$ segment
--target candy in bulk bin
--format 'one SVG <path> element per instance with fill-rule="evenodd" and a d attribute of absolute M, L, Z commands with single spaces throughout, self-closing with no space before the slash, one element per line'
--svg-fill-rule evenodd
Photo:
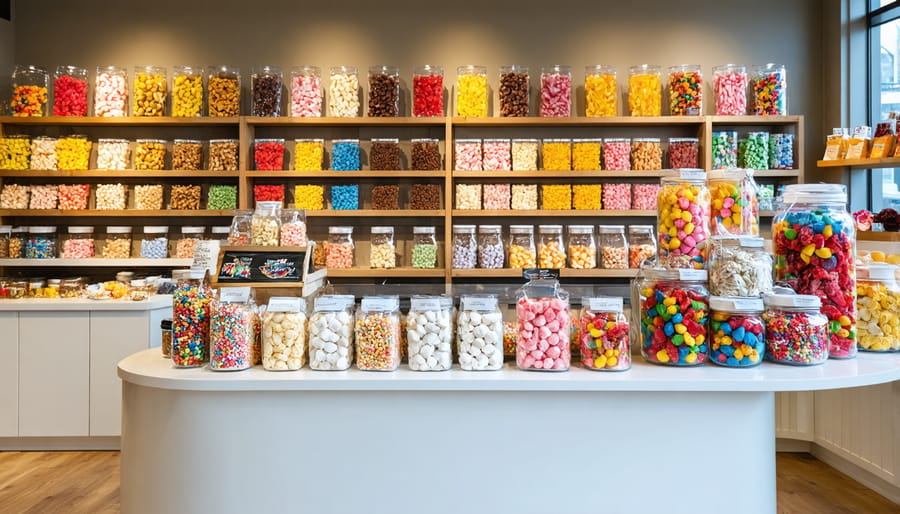
<path fill-rule="evenodd" d="M 128 169 L 129 157 L 129 141 L 126 139 L 99 139 L 97 146 L 97 168 L 103 170 L 123 170 Z"/>
<path fill-rule="evenodd" d="M 851 217 L 846 209 L 847 197 L 844 186 L 833 184 L 787 185 L 783 194 L 783 206 L 773 220 L 773 243 L 775 258 L 776 281 L 785 280 L 798 294 L 818 296 L 822 303 L 821 312 L 827 316 L 830 341 L 829 356 L 836 358 L 849 358 L 856 355 L 856 277 L 854 264 L 856 240 L 855 228 Z"/>
<path fill-rule="evenodd" d="M 228 245 L 233 246 L 245 246 L 250 244 L 252 231 L 252 212 L 249 210 L 236 210 L 231 223 L 228 238 Z"/>
<path fill-rule="evenodd" d="M 331 201 L 331 208 L 334 210 L 355 210 L 359 209 L 359 185 L 333 185 L 330 187 Z"/>
<path fill-rule="evenodd" d="M 529 370 L 566 371 L 570 366 L 570 329 L 569 294 L 560 288 L 558 280 L 531 280 L 522 287 L 517 294 L 517 330 L 516 363 L 520 369 Z"/>
<path fill-rule="evenodd" d="M 699 168 L 699 142 L 697 138 L 669 138 L 668 147 L 668 167 L 672 169 L 691 168 Z"/>
<path fill-rule="evenodd" d="M 413 99 L 413 116 L 420 117 L 436 117 L 444 115 L 443 69 L 440 65 L 424 65 L 415 67 L 413 71 L 413 89 L 412 93 Z"/>
<path fill-rule="evenodd" d="M 662 89 L 659 65 L 643 65 L 629 67 L 628 94 L 629 115 L 634 116 L 661 116 L 661 95 Z"/>
<path fill-rule="evenodd" d="M 208 68 L 207 100 L 209 117 L 231 117 L 240 115 L 241 74 L 239 68 L 230 66 L 213 66 Z"/>
<path fill-rule="evenodd" d="M 283 371 L 300 369 L 306 364 L 307 328 L 306 305 L 302 298 L 282 297 L 271 297 L 261 321 L 261 360 L 264 369 L 268 371 Z"/>
<path fill-rule="evenodd" d="M 280 242 L 281 216 L 282 203 L 275 201 L 266 201 L 264 202 L 257 202 L 256 207 L 251 220 L 251 245 L 258 246 L 279 246 Z"/>
<path fill-rule="evenodd" d="M 632 208 L 638 210 L 656 210 L 658 207 L 658 197 L 660 188 L 660 184 L 633 184 L 633 197 Z"/>
<path fill-rule="evenodd" d="M 329 234 L 329 238 L 325 245 L 326 261 L 326 267 L 330 269 L 348 269 L 353 267 L 353 257 L 354 245 L 352 237 L 353 227 L 349 226 L 330 226 L 328 230 Z"/>
<path fill-rule="evenodd" d="M 761 363 L 765 354 L 765 344 L 763 315 L 764 307 L 762 298 L 750 298 L 719 296 L 711 296 L 709 303 L 711 312 L 710 323 L 710 331 L 712 338 L 709 358 L 713 363 L 728 367 L 750 367 Z"/>
<path fill-rule="evenodd" d="M 631 156 L 632 154 L 632 170 L 662 170 L 662 150 L 659 138 L 636 138 L 632 140 Z"/>
<path fill-rule="evenodd" d="M 8 225 L 0 225 L 0 258 L 9 258 L 9 247 L 11 231 L 12 231 L 12 226 Z M 0 290 L 5 289 L 5 284 L 0 285 Z M 0 292 L 0 298 L 6 296 Z M 3 281 L 5 282 L 5 278 Z"/>
<path fill-rule="evenodd" d="M 134 165 L 136 170 L 151 170 L 157 171 L 165 169 L 166 141 L 157 139 L 137 139 L 134 154 Z M 61 163 L 63 157 L 60 153 Z M 58 151 L 60 146 L 58 143 Z"/>
<path fill-rule="evenodd" d="M 323 93 L 321 78 L 321 69 L 316 66 L 296 66 L 291 69 L 291 86 L 290 115 L 296 117 L 322 117 Z"/>
<path fill-rule="evenodd" d="M 324 158 L 324 139 L 296 139 L 294 150 L 294 164 L 293 169 L 299 171 L 322 171 Z"/>
<path fill-rule="evenodd" d="M 482 184 L 456 184 L 456 209 L 465 210 L 480 210 L 482 207 Z"/>
<path fill-rule="evenodd" d="M 597 267 L 596 250 L 596 246 L 593 234 L 593 225 L 568 225 L 568 245 L 567 250 L 569 261 L 569 267 L 576 269 L 591 269 Z"/>
<path fill-rule="evenodd" d="M 59 139 L 56 143 L 56 153 L 58 161 L 57 165 L 60 170 L 87 170 L 89 167 L 89 162 L 92 144 L 85 135 L 70 135 Z"/>
<path fill-rule="evenodd" d="M 625 227 L 621 225 L 599 225 L 598 228 L 600 252 L 600 267 L 604 269 L 628 269 L 628 244 L 625 235 Z"/>
<path fill-rule="evenodd" d="M 770 63 L 763 65 L 755 65 L 751 67 L 750 88 L 750 96 L 753 113 L 757 115 L 787 115 L 787 86 L 786 69 L 783 65 Z"/>
<path fill-rule="evenodd" d="M 252 350 L 255 338 L 254 317 L 253 310 L 248 302 L 249 288 L 220 288 L 217 298 L 214 294 L 209 303 L 209 366 L 212 371 L 235 371 L 248 369 L 253 365 Z M 241 297 L 244 290 L 246 295 Z"/>
<path fill-rule="evenodd" d="M 457 319 L 456 330 L 456 343 L 458 348 L 460 366 L 463 370 L 470 371 L 499 370 L 503 364 L 503 334 L 504 326 L 496 295 L 463 295 L 460 300 L 460 311 Z"/>
<path fill-rule="evenodd" d="M 12 99 L 10 103 L 10 114 L 15 117 L 36 117 L 47 116 L 49 74 L 43 67 L 29 65 L 16 65 L 12 75 Z"/>
<path fill-rule="evenodd" d="M 452 228 L 453 235 L 452 240 L 452 269 L 474 269 L 477 264 L 477 244 L 475 235 L 476 229 L 475 225 L 454 225 Z"/>
<path fill-rule="evenodd" d="M 486 66 L 467 65 L 457 67 L 456 104 L 456 115 L 462 117 L 488 117 L 488 97 L 487 70 Z"/>
<path fill-rule="evenodd" d="M 88 111 L 87 95 L 88 83 L 87 85 L 88 73 L 87 69 L 75 66 L 57 66 L 54 75 L 54 85 L 53 94 L 54 98 L 53 111 L 53 116 L 86 116 Z"/>
<path fill-rule="evenodd" d="M 538 206 L 537 184 L 513 184 L 511 188 L 511 210 L 536 210 Z"/>
<path fill-rule="evenodd" d="M 409 359 L 409 368 L 414 371 L 442 371 L 449 370 L 452 365 L 451 345 L 452 339 L 452 318 L 450 306 L 444 304 L 439 296 L 413 295 L 410 300 L 410 308 L 407 318 L 407 332 Z"/>
<path fill-rule="evenodd" d="M 778 363 L 796 365 L 812 365 L 824 363 L 829 357 L 828 317 L 820 312 L 822 303 L 818 297 L 810 295 L 791 294 L 769 294 L 764 297 L 765 309 L 763 319 L 765 323 L 766 359 Z"/>
<path fill-rule="evenodd" d="M 287 247 L 307 246 L 307 228 L 305 211 L 296 209 L 284 209 L 281 216 L 280 239 L 280 246 Z"/>
<path fill-rule="evenodd" d="M 30 169 L 35 170 L 58 170 L 58 160 L 56 148 L 58 141 L 57 139 L 44 136 L 39 136 L 32 139 L 31 144 L 31 154 Z"/>
<path fill-rule="evenodd" d="M 630 139 L 624 138 L 609 138 L 604 140 L 603 149 L 603 169 L 610 171 L 627 171 L 631 170 L 631 143 Z"/>
<path fill-rule="evenodd" d="M 577 324 L 577 338 L 583 365 L 586 369 L 609 371 L 625 371 L 631 368 L 631 349 L 629 337 L 629 325 L 623 309 L 623 299 L 619 297 L 584 297 L 579 320 Z"/>
<path fill-rule="evenodd" d="M 168 239 L 167 235 L 168 231 L 168 226 L 145 226 L 143 229 L 143 237 L 141 241 L 140 252 L 140 258 L 166 258 L 168 255 Z"/>
<path fill-rule="evenodd" d="M 857 287 L 858 331 L 858 343 L 860 351 L 881 352 L 893 352 L 900 351 L 900 290 L 895 279 L 896 265 L 873 263 L 858 268 Z"/>
<path fill-rule="evenodd" d="M 538 263 L 539 267 L 556 269 L 565 268 L 567 259 L 563 239 L 563 229 L 562 225 L 539 225 Z"/>
<path fill-rule="evenodd" d="M 354 66 L 336 66 L 330 68 L 330 81 L 328 95 L 329 112 L 331 116 L 347 118 L 348 117 L 358 117 L 360 105 L 358 68 Z"/>
<path fill-rule="evenodd" d="M 237 171 L 238 167 L 238 141 L 231 139 L 217 139 L 215 140 L 210 140 L 209 149 L 209 169 L 212 171 Z"/>
<path fill-rule="evenodd" d="M 0 208 L 7 209 L 27 209 L 29 204 L 29 196 L 30 190 L 29 186 L 14 184 L 5 184 L 0 192 Z"/>
<path fill-rule="evenodd" d="M 283 203 L 284 199 L 284 185 L 254 185 L 254 201 L 258 202 L 275 201 Z"/>
<path fill-rule="evenodd" d="M 709 186 L 711 198 L 711 227 L 713 234 L 725 235 L 730 234 L 740 234 L 757 235 L 759 231 L 759 210 L 757 197 L 758 189 L 753 178 L 753 169 L 740 170 L 717 171 L 710 174 Z"/>
<path fill-rule="evenodd" d="M 214 210 L 234 210 L 237 206 L 237 189 L 235 185 L 211 184 L 208 190 L 208 194 L 207 209 Z"/>
<path fill-rule="evenodd" d="M 317 297 L 314 301 L 313 313 L 309 319 L 310 367 L 314 370 L 345 370 L 349 368 L 353 360 L 354 322 L 354 296 L 324 295 Z"/>
<path fill-rule="evenodd" d="M 94 227 L 88 226 L 70 226 L 67 230 L 67 236 L 63 241 L 62 258 L 69 259 L 82 259 L 94 257 L 94 236 L 93 238 Z"/>
<path fill-rule="evenodd" d="M 434 226 L 417 226 L 413 228 L 413 244 L 410 263 L 413 268 L 434 269 L 437 264 L 437 245 Z"/>
<path fill-rule="evenodd" d="M 198 243 L 203 239 L 203 235 L 205 231 L 205 227 L 201 226 L 181 226 L 181 236 L 176 242 L 175 253 L 175 257 L 181 259 L 192 259 Z"/>
<path fill-rule="evenodd" d="M 399 186 L 395 185 L 379 185 L 372 188 L 371 202 L 373 210 L 395 210 L 399 209 Z"/>
<path fill-rule="evenodd" d="M 396 267 L 396 249 L 394 239 L 394 227 L 390 226 L 371 226 L 369 263 L 369 267 L 375 269 L 390 269 Z"/>
<path fill-rule="evenodd" d="M 13 227 L 9 237 L 9 258 L 25 258 L 25 247 L 27 243 L 27 236 L 28 228 L 21 226 L 19 227 Z"/>
<path fill-rule="evenodd" d="M 644 358 L 651 363 L 685 366 L 702 364 L 708 356 L 707 325 L 709 314 L 706 284 L 707 274 L 705 270 L 669 270 L 648 268 L 641 271 L 636 281 L 636 288 L 639 293 L 639 304 L 634 316 L 640 320 L 641 351 Z"/>
<path fill-rule="evenodd" d="M 160 117 L 165 115 L 167 95 L 167 73 L 165 67 L 147 66 L 136 66 L 134 70 L 132 94 L 132 116 L 141 116 Z"/>
<path fill-rule="evenodd" d="M 30 187 L 30 199 L 29 208 L 37 210 L 49 210 L 56 209 L 58 205 L 58 186 L 54 185 L 34 185 Z"/>
<path fill-rule="evenodd" d="M 283 169 L 284 151 L 284 139 L 255 139 L 254 144 L 253 153 L 255 166 L 255 170 L 279 171 Z"/>
<path fill-rule="evenodd" d="M 107 234 L 101 252 L 101 257 L 111 259 L 122 259 L 131 257 L 132 237 L 132 227 L 128 226 L 109 226 L 105 229 Z"/>
<path fill-rule="evenodd" d="M 501 66 L 499 70 L 499 88 L 498 92 L 500 107 L 500 117 L 527 117 L 529 114 L 529 70 L 527 66 L 510 65 L 508 66 Z"/>
<path fill-rule="evenodd" d="M 461 171 L 481 171 L 483 164 L 482 147 L 481 140 L 477 139 L 457 139 L 455 142 L 455 169 Z"/>
<path fill-rule="evenodd" d="M 365 296 L 362 300 L 355 319 L 356 357 L 358 369 L 365 371 L 394 371 L 399 367 L 400 361 L 399 349 L 400 343 L 400 325 L 399 296 Z"/>
<path fill-rule="evenodd" d="M 203 87 L 204 68 L 197 66 L 175 66 L 173 70 L 172 87 L 172 117 L 198 117 L 202 115 L 204 94 Z"/>
<path fill-rule="evenodd" d="M 116 66 L 98 66 L 96 70 L 94 88 L 94 116 L 101 117 L 123 117 L 127 115 L 127 69 Z"/>
<path fill-rule="evenodd" d="M 511 169 L 511 144 L 509 139 L 485 139 L 483 143 L 483 162 L 482 166 L 485 171 L 507 171 Z"/>
<path fill-rule="evenodd" d="M 20 135 L 4 136 L 0 135 L 0 169 L 9 170 L 24 170 L 29 168 L 29 161 L 31 153 L 30 137 L 26 135 Z"/>
<path fill-rule="evenodd" d="M 412 210 L 436 210 L 441 208 L 441 186 L 437 184 L 413 184 L 410 189 L 409 194 L 409 199 L 408 208 Z"/>
<path fill-rule="evenodd" d="M 134 208 L 140 210 L 162 210 L 164 193 L 163 188 L 164 186 L 156 184 L 149 184 L 147 185 L 136 185 L 134 189 Z"/>
<path fill-rule="evenodd" d="M 769 143 L 769 169 L 794 169 L 793 149 L 794 143 L 794 135 L 785 133 L 770 134 Z"/>
<path fill-rule="evenodd" d="M 539 140 L 535 139 L 513 139 L 511 144 L 512 164 L 512 170 L 517 171 L 534 171 L 538 169 L 538 150 Z"/>
<path fill-rule="evenodd" d="M 193 269 L 182 274 L 177 281 L 176 288 L 173 294 L 173 326 L 172 359 L 175 367 L 199 367 L 209 359 L 210 339 L 210 303 L 215 293 L 209 286 L 206 279 L 206 271 Z"/>
<path fill-rule="evenodd" d="M 542 143 L 543 169 L 550 171 L 571 171 L 571 140 L 567 139 L 544 139 Z"/>
<path fill-rule="evenodd" d="M 294 204 L 296 208 L 308 210 L 322 210 L 325 208 L 324 203 L 324 185 L 318 185 L 308 184 L 306 185 L 297 185 L 294 189 Z"/>
<path fill-rule="evenodd" d="M 683 171 L 662 178 L 658 202 L 659 263 L 666 267 L 703 269 L 706 265 L 709 233 L 710 193 L 707 187 L 704 172 Z"/>
<path fill-rule="evenodd" d="M 280 67 L 274 66 L 263 66 L 252 69 L 251 77 L 251 116 L 276 117 L 281 116 L 282 88 L 282 71 Z"/>
<path fill-rule="evenodd" d="M 517 337 L 518 339 L 517 322 L 503 322 L 503 348 L 504 356 L 515 357 L 516 353 Z"/>
<path fill-rule="evenodd" d="M 738 163 L 738 143 L 736 131 L 717 131 L 712 133 L 712 147 L 713 169 L 729 168 L 736 167 Z"/>
<path fill-rule="evenodd" d="M 572 207 L 576 210 L 599 210 L 602 206 L 602 185 L 598 184 L 576 184 L 572 186 Z"/>
<path fill-rule="evenodd" d="M 439 140 L 434 138 L 416 138 L 411 140 L 410 166 L 412 170 L 431 171 L 437 171 L 441 169 L 442 163 L 442 159 L 439 147 Z"/>
<path fill-rule="evenodd" d="M 511 190 L 510 184 L 483 184 L 483 207 L 487 210 L 510 210 Z"/>
<path fill-rule="evenodd" d="M 369 93 L 368 98 L 368 117 L 397 117 L 399 113 L 399 67 L 378 65 L 369 67 L 368 76 Z"/>
<path fill-rule="evenodd" d="M 541 186 L 542 209 L 547 210 L 569 210 L 572 206 L 572 194 L 570 185 L 550 184 L 545 184 Z"/>
<path fill-rule="evenodd" d="M 770 137 L 768 132 L 750 132 L 748 135 L 746 145 L 743 152 L 739 157 L 743 167 L 758 170 L 763 170 L 768 169 L 769 163 L 769 141 Z"/>
<path fill-rule="evenodd" d="M 572 169 L 578 171 L 592 171 L 601 169 L 600 161 L 601 155 L 601 139 L 574 139 L 572 147 Z"/>
<path fill-rule="evenodd" d="M 713 89 L 715 97 L 716 115 L 735 116 L 747 114 L 747 91 L 748 79 L 745 65 L 726 64 L 713 67 Z"/>
<path fill-rule="evenodd" d="M 602 208 L 608 210 L 627 210 L 632 208 L 632 184 L 624 183 L 619 184 L 604 184 L 602 191 Z"/>
<path fill-rule="evenodd" d="M 763 237 L 745 235 L 741 236 L 729 235 L 721 235 L 710 238 L 710 250 L 708 258 L 709 280 L 709 292 L 715 296 L 756 297 L 772 292 L 773 284 L 773 266 L 772 257 L 766 252 Z"/>
<path fill-rule="evenodd" d="M 202 164 L 202 143 L 200 140 L 180 139 L 176 139 L 173 144 L 172 157 L 172 168 L 175 170 L 200 171 Z"/>
<path fill-rule="evenodd" d="M 585 116 L 590 117 L 612 117 L 617 115 L 617 102 L 618 92 L 616 68 L 614 66 L 596 65 L 585 67 Z"/>
<path fill-rule="evenodd" d="M 628 227 L 628 238 L 627 238 L 629 261 L 629 268 L 635 269 L 640 268 L 642 263 L 646 260 L 655 257 L 657 253 L 656 244 L 656 239 L 651 225 L 632 225 Z"/>
<path fill-rule="evenodd" d="M 702 115 L 702 101 L 703 83 L 700 65 L 680 65 L 669 67 L 668 73 L 669 113 L 674 116 L 685 115 Z"/>
<path fill-rule="evenodd" d="M 187 185 L 173 185 L 171 189 L 170 202 L 170 209 L 179 210 L 196 210 L 200 209 L 201 191 L 201 186 Z"/>
<path fill-rule="evenodd" d="M 571 67 L 564 65 L 554 65 L 541 67 L 541 94 L 540 117 L 571 117 L 571 100 L 572 86 Z"/>
<path fill-rule="evenodd" d="M 360 148 L 358 139 L 340 139 L 332 141 L 331 169 L 337 171 L 356 171 L 360 170 Z"/>
<path fill-rule="evenodd" d="M 500 225 L 479 225 L 478 230 L 477 248 L 478 254 L 478 267 L 484 269 L 499 269 L 504 267 L 504 248 L 502 236 L 502 229 Z"/>
<path fill-rule="evenodd" d="M 511 268 L 531 268 L 536 267 L 537 261 L 537 253 L 534 236 L 534 227 L 531 225 L 510 225 L 510 237 L 508 262 Z"/>
<path fill-rule="evenodd" d="M 400 170 L 400 157 L 399 140 L 396 138 L 371 139 L 369 154 L 369 166 L 370 170 Z"/>

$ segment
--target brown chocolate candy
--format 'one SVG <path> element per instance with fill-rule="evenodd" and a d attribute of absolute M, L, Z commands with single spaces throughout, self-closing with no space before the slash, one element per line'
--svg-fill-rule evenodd
<path fill-rule="evenodd" d="M 399 210 L 399 186 L 395 185 L 380 185 L 378 186 L 374 186 L 372 192 L 372 208 L 375 210 Z"/>

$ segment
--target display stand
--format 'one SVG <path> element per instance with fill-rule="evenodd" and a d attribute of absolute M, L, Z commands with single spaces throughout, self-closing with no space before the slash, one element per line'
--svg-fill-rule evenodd
<path fill-rule="evenodd" d="M 327 273 L 327 269 L 313 270 L 312 257 L 316 243 L 310 240 L 307 246 L 299 247 L 241 246 L 224 246 L 220 247 L 214 273 L 211 278 L 211 285 L 216 288 L 227 287 L 252 287 L 257 293 L 257 301 L 267 301 L 269 296 L 288 294 L 292 292 L 304 297 L 309 296 L 321 288 Z"/>

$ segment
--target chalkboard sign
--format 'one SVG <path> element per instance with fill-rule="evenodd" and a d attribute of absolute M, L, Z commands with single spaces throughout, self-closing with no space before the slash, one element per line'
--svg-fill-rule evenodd
<path fill-rule="evenodd" d="M 553 268 L 524 268 L 522 271 L 522 276 L 524 280 L 543 279 L 554 279 L 558 280 L 560 276 L 560 270 Z"/>
<path fill-rule="evenodd" d="M 243 247 L 223 247 L 220 252 L 220 257 L 217 268 L 216 282 L 226 284 L 257 283 L 297 283 L 302 282 L 304 274 L 304 266 L 308 266 L 308 257 L 309 249 L 305 247 L 295 249 L 245 246 Z"/>

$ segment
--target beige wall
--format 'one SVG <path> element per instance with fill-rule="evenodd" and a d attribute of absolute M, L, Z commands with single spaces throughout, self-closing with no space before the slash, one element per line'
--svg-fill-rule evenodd
<path fill-rule="evenodd" d="M 10 83 L 9 78 L 13 70 L 15 62 L 14 45 L 15 35 L 12 21 L 0 20 L 0 73 L 3 78 L 0 82 L 0 98 L 5 103 L 6 99 L 10 98 Z"/>
<path fill-rule="evenodd" d="M 139 65 L 232 64 L 247 68 L 256 64 L 290 65 L 308 63 L 325 67 L 341 64 L 392 64 L 400 66 L 404 79 L 408 81 L 414 64 L 437 63 L 449 68 L 468 63 L 489 65 L 494 85 L 498 65 L 523 63 L 532 67 L 552 63 L 573 65 L 576 84 L 583 81 L 583 65 L 601 63 L 618 65 L 621 74 L 628 66 L 645 62 L 666 66 L 688 62 L 701 64 L 708 77 L 713 65 L 729 62 L 752 63 L 781 62 L 789 69 L 789 111 L 807 116 L 807 155 L 813 158 L 821 151 L 822 117 L 822 4 L 817 0 L 758 0 L 751 2 L 712 0 L 644 0 L 640 2 L 614 2 L 586 0 L 524 0 L 431 2 L 350 0 L 314 3 L 285 0 L 254 2 L 227 0 L 159 0 L 151 4 L 94 0 L 48 0 L 16 3 L 15 62 L 42 64 L 51 67 L 61 63 L 93 67 L 99 64 Z M 455 77 L 455 70 L 448 70 L 449 84 Z"/>

